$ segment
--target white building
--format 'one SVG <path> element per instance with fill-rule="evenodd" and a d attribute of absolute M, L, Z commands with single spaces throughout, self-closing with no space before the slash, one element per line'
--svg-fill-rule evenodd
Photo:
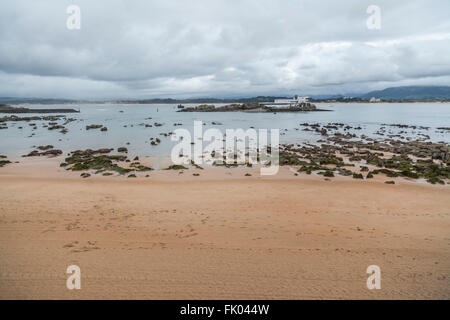
<path fill-rule="evenodd" d="M 294 106 L 299 104 L 308 102 L 309 98 L 310 97 L 300 97 L 296 95 L 291 99 L 275 99 L 274 104 L 280 104 Z"/>

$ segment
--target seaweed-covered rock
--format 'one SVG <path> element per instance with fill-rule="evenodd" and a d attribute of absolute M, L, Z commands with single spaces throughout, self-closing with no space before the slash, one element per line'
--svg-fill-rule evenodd
<path fill-rule="evenodd" d="M 54 157 L 62 154 L 62 150 L 56 149 L 52 150 L 48 150 L 41 152 L 37 151 L 39 150 L 35 150 L 31 151 L 29 154 L 22 156 L 24 157 L 28 157 L 43 156 L 47 156 Z"/>
<path fill-rule="evenodd" d="M 95 124 L 91 125 L 87 125 L 86 127 L 86 130 L 97 129 L 101 128 L 104 126 L 102 125 Z"/>
<path fill-rule="evenodd" d="M 132 168 L 136 170 L 137 171 L 151 171 L 154 169 L 140 164 L 138 163 L 132 163 L 130 166 L 130 168 Z"/>
<path fill-rule="evenodd" d="M 63 130 L 66 128 L 62 125 L 55 125 L 48 127 L 48 130 L 52 130 L 63 129 Z"/>
<path fill-rule="evenodd" d="M 120 167 L 116 162 L 123 161 L 127 160 L 126 156 L 120 155 L 109 155 L 103 154 L 107 152 L 109 153 L 111 149 L 104 149 L 94 150 L 88 149 L 86 150 L 79 150 L 72 152 L 70 156 L 65 159 L 64 163 L 66 164 L 67 170 L 77 171 L 90 170 L 90 169 L 100 171 L 110 171 L 117 172 L 120 174 L 124 174 L 132 171 L 132 169 Z"/>
<path fill-rule="evenodd" d="M 334 177 L 334 175 L 333 171 L 329 170 L 326 170 L 323 175 L 325 177 Z"/>
<path fill-rule="evenodd" d="M 187 168 L 182 165 L 170 165 L 169 167 L 164 170 L 186 170 L 189 168 Z"/>
<path fill-rule="evenodd" d="M 0 160 L 0 168 L 6 165 L 6 164 L 10 164 L 11 162 L 8 160 Z"/>

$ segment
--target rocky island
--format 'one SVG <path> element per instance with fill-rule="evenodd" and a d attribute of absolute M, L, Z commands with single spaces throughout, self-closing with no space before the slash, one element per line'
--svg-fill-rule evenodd
<path fill-rule="evenodd" d="M 0 113 L 16 114 L 17 113 L 79 113 L 80 111 L 73 109 L 33 109 L 21 107 L 13 107 L 9 105 L 4 104 L 0 104 Z"/>
<path fill-rule="evenodd" d="M 289 105 L 277 106 L 270 104 L 255 102 L 248 103 L 239 103 L 231 104 L 220 107 L 215 107 L 215 105 L 202 104 L 196 107 L 191 107 L 178 110 L 178 112 L 252 112 L 266 113 L 289 112 L 297 112 L 320 111 L 332 111 L 330 110 L 322 109 L 318 109 L 314 104 L 307 102 L 303 102 L 293 105 Z"/>

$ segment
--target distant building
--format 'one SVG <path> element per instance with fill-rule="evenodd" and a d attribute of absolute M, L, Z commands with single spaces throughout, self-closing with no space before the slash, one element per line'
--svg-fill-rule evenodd
<path fill-rule="evenodd" d="M 293 106 L 299 105 L 301 103 L 305 103 L 309 101 L 309 97 L 300 97 L 297 95 L 296 95 L 291 99 L 276 99 L 274 100 L 274 104 L 279 104 Z"/>
<path fill-rule="evenodd" d="M 371 103 L 379 102 L 382 100 L 378 98 L 378 99 L 374 97 L 373 97 L 368 101 Z"/>

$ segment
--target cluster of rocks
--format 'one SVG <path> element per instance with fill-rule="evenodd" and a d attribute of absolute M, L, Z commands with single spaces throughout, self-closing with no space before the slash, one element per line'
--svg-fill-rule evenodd
<path fill-rule="evenodd" d="M 143 165 L 139 162 L 139 158 L 137 157 L 131 162 L 126 155 L 108 155 L 115 149 L 104 148 L 102 149 L 94 150 L 90 149 L 74 151 L 68 154 L 68 156 L 60 166 L 72 171 L 82 171 L 93 170 L 95 174 L 101 174 L 104 176 L 110 176 L 115 172 L 121 175 L 127 174 L 131 172 L 141 172 L 154 170 L 151 168 Z M 89 177 L 91 173 L 84 172 L 80 175 L 85 178 Z M 126 167 L 119 165 L 121 162 L 130 163 L 129 167 Z M 117 152 L 127 152 L 126 148 L 120 147 Z"/>
<path fill-rule="evenodd" d="M 181 109 L 176 112 L 215 112 L 216 110 L 216 109 L 215 105 L 202 104 L 195 107 L 179 108 Z"/>
<path fill-rule="evenodd" d="M 96 129 L 100 129 L 100 131 L 106 131 L 108 130 L 106 126 L 101 125 L 97 124 L 91 124 L 93 125 L 88 125 L 86 126 L 86 130 Z"/>
<path fill-rule="evenodd" d="M 8 159 L 7 161 L 7 156 L 3 155 L 0 155 L 0 168 L 6 165 L 7 164 L 11 163 Z"/>
<path fill-rule="evenodd" d="M 29 154 L 21 156 L 23 157 L 27 157 L 44 156 L 55 157 L 60 155 L 63 153 L 62 150 L 56 149 L 55 150 L 53 145 L 47 145 L 43 146 L 40 146 L 36 148 L 38 150 L 34 150 L 29 153 Z"/>
<path fill-rule="evenodd" d="M 153 124 L 145 123 L 140 123 L 139 126 L 143 126 L 147 128 L 155 127 L 159 127 L 164 125 L 162 123 L 154 122 Z M 129 125 L 132 127 L 133 127 L 133 125 Z M 148 118 L 146 119 L 150 119 L 152 118 Z M 124 127 L 126 127 L 125 125 Z"/>
<path fill-rule="evenodd" d="M 71 118 L 67 118 L 63 115 L 47 116 L 39 116 L 21 117 L 13 115 L 13 116 L 0 117 L 0 129 L 8 129 L 6 122 L 17 122 L 22 121 L 29 122 L 28 124 L 33 130 L 37 130 L 37 123 L 29 121 L 49 121 L 48 124 L 43 124 L 42 127 L 47 129 L 51 131 L 56 130 L 61 130 L 58 132 L 65 134 L 68 132 L 67 128 L 64 126 L 77 119 Z M 64 124 L 59 124 L 55 121 L 59 121 L 61 120 L 65 120 Z M 23 129 L 23 127 L 19 125 L 18 129 Z M 30 137 L 35 135 L 33 132 Z"/>
<path fill-rule="evenodd" d="M 182 165 L 171 165 L 167 168 L 163 170 L 187 170 L 188 168 Z"/>
<path fill-rule="evenodd" d="M 304 123 L 300 126 L 310 127 L 315 131 L 326 137 L 327 142 L 320 145 L 301 145 L 286 144 L 280 147 L 280 165 L 293 165 L 300 166 L 298 171 L 309 174 L 316 172 L 327 177 L 333 177 L 335 173 L 345 176 L 351 176 L 356 179 L 364 178 L 361 172 L 367 172 L 366 177 L 370 179 L 377 174 L 383 174 L 389 177 L 404 177 L 414 179 L 423 178 L 430 183 L 438 183 L 443 184 L 450 179 L 450 146 L 443 142 L 435 143 L 416 140 L 408 141 L 397 140 L 390 138 L 379 141 L 362 135 L 363 140 L 353 140 L 357 137 L 355 134 L 335 132 L 331 133 L 327 130 L 340 128 L 360 130 L 360 127 L 345 126 L 341 124 L 329 124 L 325 126 Z M 369 170 L 368 165 L 374 168 Z M 427 130 L 426 126 L 421 128 Z M 415 126 L 411 128 L 420 128 Z"/>
<path fill-rule="evenodd" d="M 13 115 L 12 116 L 8 116 L 0 117 L 0 123 L 5 122 L 9 122 L 28 121 L 57 121 L 66 117 L 62 115 L 44 116 L 29 116 L 21 117 Z"/>
<path fill-rule="evenodd" d="M 22 107 L 13 107 L 8 105 L 2 104 L 0 104 L 0 113 L 12 113 L 16 114 L 17 113 L 79 113 L 80 111 L 73 109 L 33 109 Z"/>
<path fill-rule="evenodd" d="M 427 130 L 431 127 L 421 126 L 412 125 L 402 124 L 382 124 L 382 126 L 387 126 L 401 128 L 410 129 L 414 129 Z"/>
<path fill-rule="evenodd" d="M 155 146 L 161 143 L 161 140 L 158 138 L 152 138 L 154 137 L 150 138 L 150 142 L 152 146 Z"/>
<path fill-rule="evenodd" d="M 284 107 L 274 107 L 264 106 L 264 112 L 275 112 L 273 113 L 282 112 L 298 112 L 319 111 L 329 111 L 331 110 L 322 109 L 318 109 L 315 105 L 308 102 L 304 102 L 294 106 Z"/>
<path fill-rule="evenodd" d="M 148 128 L 149 128 L 154 126 L 152 124 L 144 123 L 140 123 L 139 126 L 145 126 L 143 127 Z"/>

